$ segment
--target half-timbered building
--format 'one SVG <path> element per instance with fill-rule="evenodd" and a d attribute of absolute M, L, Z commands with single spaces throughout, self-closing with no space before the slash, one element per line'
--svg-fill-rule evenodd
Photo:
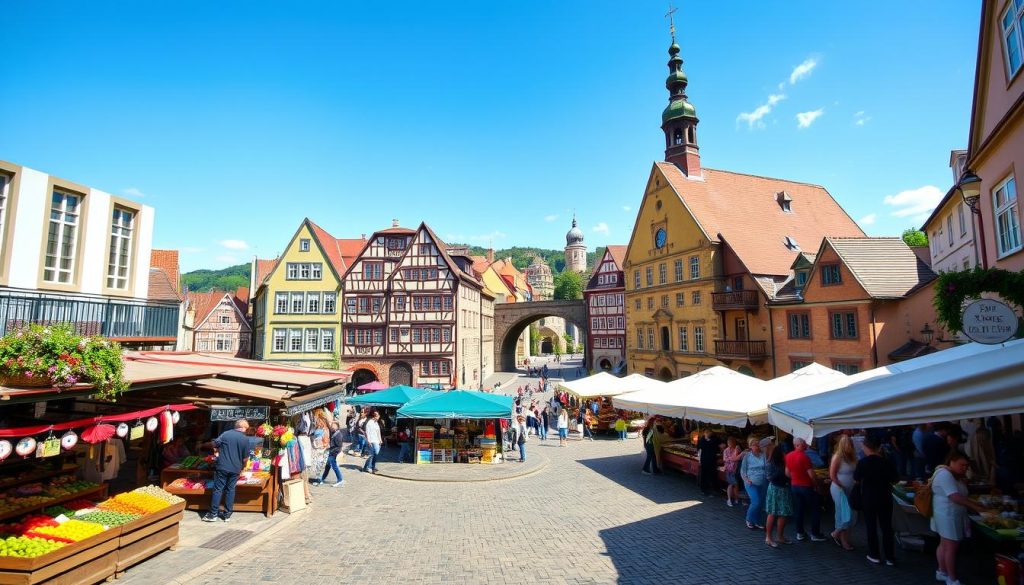
<path fill-rule="evenodd" d="M 244 358 L 249 358 L 252 335 L 251 327 L 246 314 L 245 303 L 233 293 L 218 291 L 209 292 L 189 292 L 186 297 L 185 332 L 185 350 Z"/>
<path fill-rule="evenodd" d="M 589 345 L 590 369 L 613 370 L 621 370 L 625 363 L 625 323 L 624 298 L 625 285 L 622 264 L 626 254 L 627 245 L 611 245 L 606 248 L 604 254 L 597 263 L 584 291 L 584 298 L 587 308 L 590 325 Z"/>

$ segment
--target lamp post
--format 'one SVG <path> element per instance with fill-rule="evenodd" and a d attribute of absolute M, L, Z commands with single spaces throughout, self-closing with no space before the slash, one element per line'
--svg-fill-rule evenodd
<path fill-rule="evenodd" d="M 934 334 L 934 330 L 930 328 L 930 324 L 926 322 L 923 328 L 920 332 L 926 346 L 930 345 Z"/>
<path fill-rule="evenodd" d="M 987 254 L 985 249 L 984 230 L 979 206 L 980 202 L 982 179 L 969 169 L 965 169 L 958 182 L 956 188 L 963 200 L 970 210 L 973 216 L 978 216 L 977 225 L 977 230 L 972 229 L 972 240 L 975 250 L 975 264 L 987 269 Z M 979 244 L 978 231 L 981 236 L 981 261 L 979 264 Z M 972 228 L 975 226 L 972 219 Z"/>

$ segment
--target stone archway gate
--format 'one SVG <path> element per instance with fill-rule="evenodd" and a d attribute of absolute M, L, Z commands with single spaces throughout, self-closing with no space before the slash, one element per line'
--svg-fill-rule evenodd
<path fill-rule="evenodd" d="M 554 300 L 518 303 L 499 303 L 494 306 L 494 363 L 503 371 L 512 371 L 516 369 L 515 356 L 515 345 L 518 338 L 531 322 L 544 317 L 560 317 L 578 327 L 584 333 L 585 363 L 589 363 L 589 324 L 585 302 L 581 300 Z"/>

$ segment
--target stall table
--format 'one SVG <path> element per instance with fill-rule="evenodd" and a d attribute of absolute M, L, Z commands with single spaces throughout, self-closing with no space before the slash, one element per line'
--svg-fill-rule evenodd
<path fill-rule="evenodd" d="M 237 484 L 235 494 L 234 511 L 249 512 L 261 512 L 269 518 L 277 511 L 278 491 L 277 483 L 274 479 L 277 473 L 276 469 L 270 472 L 269 477 L 263 477 L 260 484 Z M 170 485 L 177 479 L 184 477 L 196 477 L 204 480 L 213 478 L 213 470 L 186 470 L 175 468 L 166 468 L 161 473 L 161 488 L 170 493 L 185 499 L 185 509 L 196 511 L 209 510 L 213 491 L 213 488 L 188 489 Z"/>

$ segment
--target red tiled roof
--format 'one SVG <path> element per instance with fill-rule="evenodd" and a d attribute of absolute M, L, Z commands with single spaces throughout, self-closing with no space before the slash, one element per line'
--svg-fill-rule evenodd
<path fill-rule="evenodd" d="M 471 256 L 472 264 L 474 270 L 481 275 L 487 270 L 491 264 L 485 256 Z"/>
<path fill-rule="evenodd" d="M 234 294 L 234 300 L 244 315 L 248 313 L 249 294 L 249 287 L 239 287 Z"/>
<path fill-rule="evenodd" d="M 362 238 L 357 238 L 353 239 L 338 239 L 337 244 L 346 267 L 350 266 L 360 254 L 367 241 Z"/>
<path fill-rule="evenodd" d="M 620 270 L 622 271 L 628 245 L 608 245 L 607 250 Z M 599 258 L 597 262 L 601 262 Z"/>
<path fill-rule="evenodd" d="M 725 239 L 751 274 L 787 275 L 798 250 L 787 248 L 784 240 L 789 236 L 801 247 L 817 246 L 825 236 L 864 237 L 864 232 L 822 186 L 705 168 L 702 180 L 689 180 L 675 164 L 656 161 L 655 166 L 662 172 L 709 239 L 716 242 Z M 777 195 L 783 191 L 791 197 L 792 213 L 784 212 L 777 201 Z"/>
<path fill-rule="evenodd" d="M 175 290 L 180 292 L 179 250 L 163 250 L 151 249 L 150 267 L 163 270 L 173 286 Z"/>
<path fill-rule="evenodd" d="M 159 268 L 150 268 L 148 291 L 147 297 L 149 300 L 166 301 L 174 301 L 179 302 L 182 300 L 177 290 L 164 270 Z"/>
<path fill-rule="evenodd" d="M 472 275 L 468 274 L 462 270 L 449 254 L 447 250 L 448 247 L 425 222 L 421 222 L 421 227 L 427 231 L 432 241 L 436 244 L 439 251 L 449 267 L 460 279 L 478 286 L 482 286 L 482 283 Z"/>
<path fill-rule="evenodd" d="M 255 285 L 258 289 L 274 269 L 278 263 L 279 259 L 256 259 L 256 276 Z"/>
<path fill-rule="evenodd" d="M 347 264 L 341 251 L 338 239 L 332 236 L 322 228 L 307 218 L 308 223 L 315 238 L 317 239 L 327 258 L 339 278 L 343 276 L 347 268 Z"/>
<path fill-rule="evenodd" d="M 198 327 L 218 305 L 224 297 L 226 293 L 222 291 L 211 291 L 209 292 L 189 292 L 186 297 L 189 308 L 194 311 L 193 327 Z"/>

